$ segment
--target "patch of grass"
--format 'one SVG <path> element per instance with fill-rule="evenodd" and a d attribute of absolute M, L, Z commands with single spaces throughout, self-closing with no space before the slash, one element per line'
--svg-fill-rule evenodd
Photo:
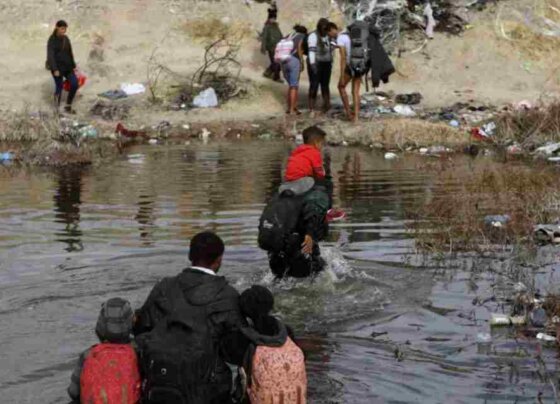
<path fill-rule="evenodd" d="M 560 217 L 559 193 L 560 177 L 554 169 L 548 166 L 541 166 L 532 168 L 522 165 L 506 165 L 493 162 L 484 162 L 480 161 L 468 168 L 455 168 L 449 161 L 426 167 L 434 173 L 434 183 L 427 192 L 427 197 L 407 213 L 412 220 L 409 228 L 416 239 L 417 249 L 422 252 L 433 253 L 469 251 L 484 252 L 510 246 L 533 245 L 532 231 L 535 225 L 541 223 L 550 223 Z M 483 219 L 487 215 L 509 215 L 511 219 L 505 226 L 498 228 L 485 224 Z"/>

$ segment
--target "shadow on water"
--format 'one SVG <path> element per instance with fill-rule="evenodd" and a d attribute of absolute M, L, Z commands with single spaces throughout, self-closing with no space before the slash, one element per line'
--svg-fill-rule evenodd
<path fill-rule="evenodd" d="M 296 329 L 307 352 L 310 403 L 424 402 L 428 403 L 513 402 L 534 402 L 540 394 L 544 403 L 552 401 L 554 394 L 545 376 L 558 377 L 556 351 L 510 331 L 494 332 L 488 326 L 489 313 L 504 311 L 511 285 L 519 280 L 509 274 L 506 259 L 455 262 L 453 267 L 405 261 L 415 244 L 407 230 L 406 208 L 438 191 L 430 172 L 419 169 L 422 159 L 413 157 L 390 162 L 374 151 L 349 148 L 332 149 L 336 204 L 349 212 L 348 220 L 333 225 L 330 239 L 321 247 L 329 267 L 315 279 L 275 281 L 268 271 L 266 255 L 256 247 L 258 218 L 266 201 L 281 182 L 282 169 L 293 145 L 284 142 L 236 141 L 203 144 L 137 147 L 111 165 L 87 169 L 60 170 L 53 173 L 0 170 L 0 279 L 0 323 L 10 326 L 0 327 L 0 366 L 0 394 L 7 403 L 65 402 L 65 392 L 72 365 L 81 351 L 96 342 L 93 328 L 102 300 L 121 295 L 138 308 L 158 279 L 179 273 L 187 264 L 186 247 L 189 238 L 202 229 L 216 230 L 227 244 L 223 273 L 239 291 L 256 282 L 270 287 L 275 295 L 277 313 Z M 559 253 L 552 251 L 550 264 L 535 266 L 536 281 L 543 288 L 560 283 Z M 457 158 L 453 164 L 467 168 L 473 161 Z M 489 334 L 490 341 L 480 345 L 478 334 Z M 542 371 L 536 355 L 541 355 L 547 368 Z"/>

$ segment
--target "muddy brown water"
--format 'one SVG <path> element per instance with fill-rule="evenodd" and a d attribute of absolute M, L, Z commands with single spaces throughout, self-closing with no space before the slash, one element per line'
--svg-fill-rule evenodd
<path fill-rule="evenodd" d="M 557 351 L 511 330 L 489 330 L 489 313 L 507 310 L 509 291 L 517 280 L 507 253 L 501 257 L 476 260 L 467 257 L 442 266 L 409 255 L 415 242 L 405 230 L 405 208 L 438 190 L 431 175 L 420 168 L 425 158 L 413 157 L 398 161 L 385 161 L 381 154 L 361 149 L 339 148 L 333 150 L 337 205 L 348 211 L 348 220 L 335 226 L 323 249 L 329 269 L 315 280 L 274 282 L 267 269 L 266 256 L 256 247 L 257 220 L 265 201 L 281 181 L 280 173 L 292 145 L 284 142 L 241 141 L 218 143 L 147 147 L 138 147 L 116 162 L 96 168 L 35 171 L 0 166 L 0 396 L 5 403 L 64 403 L 71 369 L 81 351 L 96 342 L 93 330 L 101 301 L 118 295 L 128 299 L 138 307 L 159 278 L 177 273 L 187 265 L 187 239 L 202 229 L 216 230 L 228 244 L 222 272 L 240 291 L 254 283 L 270 286 L 276 295 L 278 314 L 295 327 L 308 354 L 310 403 L 424 402 L 429 403 L 536 402 L 552 402 L 555 396 L 550 380 L 558 382 Z M 543 263 L 528 269 L 542 290 L 558 283 L 557 253 L 551 249 Z M 470 159 L 457 157 L 456 165 L 473 164 Z M 480 343 L 481 334 L 491 334 L 491 343 Z"/>

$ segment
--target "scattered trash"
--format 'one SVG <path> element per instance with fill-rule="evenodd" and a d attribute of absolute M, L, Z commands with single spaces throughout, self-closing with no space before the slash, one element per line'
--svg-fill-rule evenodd
<path fill-rule="evenodd" d="M 140 83 L 125 83 L 121 84 L 120 88 L 127 96 L 131 96 L 140 94 L 145 93 L 146 89 L 144 85 Z"/>
<path fill-rule="evenodd" d="M 434 146 L 432 146 L 428 148 L 427 149 L 427 153 L 425 154 L 432 155 L 438 155 L 451 152 L 452 150 L 444 146 L 438 145 Z"/>
<path fill-rule="evenodd" d="M 272 134 L 268 133 L 264 133 L 260 135 L 257 137 L 261 140 L 268 140 L 272 139 Z"/>
<path fill-rule="evenodd" d="M 200 135 L 201 139 L 205 142 L 207 142 L 211 133 L 207 128 L 203 128 L 203 129 Z"/>
<path fill-rule="evenodd" d="M 123 120 L 127 118 L 129 114 L 130 110 L 130 105 L 123 103 L 115 103 L 98 100 L 92 107 L 89 112 L 94 116 L 98 116 L 106 120 L 112 121 L 115 120 Z"/>
<path fill-rule="evenodd" d="M 426 27 L 425 31 L 426 35 L 429 39 L 433 39 L 434 35 L 434 29 L 436 25 L 436 21 L 435 21 L 433 13 L 433 9 L 430 2 L 429 1 L 425 3 L 425 5 L 423 15 L 424 15 L 426 22 Z"/>
<path fill-rule="evenodd" d="M 129 138 L 145 137 L 147 135 L 143 132 L 142 132 L 134 130 L 129 130 L 122 125 L 124 124 L 118 123 L 116 127 L 115 132 L 120 135 Z"/>
<path fill-rule="evenodd" d="M 343 141 L 342 144 L 342 146 L 346 146 L 344 147 L 348 146 L 348 142 L 347 141 Z"/>
<path fill-rule="evenodd" d="M 526 324 L 526 320 L 525 316 L 510 316 L 503 314 L 491 313 L 490 326 L 501 326 L 524 325 Z"/>
<path fill-rule="evenodd" d="M 2 152 L 4 153 L 0 153 L 0 163 L 12 161 L 14 156 L 13 153 L 9 152 Z"/>
<path fill-rule="evenodd" d="M 536 337 L 537 339 L 542 341 L 545 342 L 556 342 L 556 337 L 543 333 L 538 333 Z"/>
<path fill-rule="evenodd" d="M 521 101 L 516 104 L 515 105 L 515 109 L 518 111 L 527 111 L 531 109 L 532 109 L 532 103 L 526 100 L 522 100 L 524 101 Z"/>
<path fill-rule="evenodd" d="M 492 338 L 490 334 L 486 333 L 478 333 L 477 336 L 477 342 L 482 343 L 487 343 L 492 341 Z"/>
<path fill-rule="evenodd" d="M 547 316 L 546 312 L 542 307 L 538 307 L 530 313 L 530 319 L 531 323 L 534 327 L 541 328 L 546 326 L 547 322 Z"/>
<path fill-rule="evenodd" d="M 384 158 L 387 160 L 393 160 L 398 158 L 398 155 L 394 153 L 390 152 L 386 152 L 388 153 L 385 153 Z"/>
<path fill-rule="evenodd" d="M 193 102 L 193 106 L 199 108 L 212 108 L 218 106 L 218 99 L 215 90 L 211 87 L 199 93 L 194 99 Z"/>
<path fill-rule="evenodd" d="M 534 232 L 534 236 L 536 241 L 542 244 L 548 244 L 552 243 L 556 244 L 560 243 L 560 225 L 550 224 L 542 224 L 535 227 Z"/>
<path fill-rule="evenodd" d="M 126 98 L 128 97 L 127 93 L 121 90 L 108 90 L 108 91 L 98 94 L 99 97 L 108 98 L 106 99 L 112 100 L 116 100 Z"/>
<path fill-rule="evenodd" d="M 186 124 L 185 124 L 181 126 L 183 127 L 182 128 L 186 130 L 190 130 L 190 125 Z"/>
<path fill-rule="evenodd" d="M 413 93 L 407 94 L 400 94 L 395 97 L 395 99 L 396 103 L 406 105 L 415 105 L 420 104 L 423 98 L 421 94 L 417 92 Z"/>
<path fill-rule="evenodd" d="M 518 155 L 523 153 L 523 149 L 521 147 L 518 143 L 511 144 L 513 145 L 508 146 L 506 150 L 507 154 L 512 155 Z"/>
<path fill-rule="evenodd" d="M 149 139 L 148 143 L 151 145 L 156 145 L 158 144 L 158 140 L 153 138 Z"/>
<path fill-rule="evenodd" d="M 154 130 L 158 131 L 158 133 L 162 133 L 170 129 L 171 129 L 172 125 L 170 122 L 166 121 L 161 121 L 158 125 L 154 126 Z"/>
<path fill-rule="evenodd" d="M 84 139 L 89 138 L 97 138 L 98 136 L 98 132 L 96 128 L 91 125 L 87 125 L 80 128 L 79 131 L 80 136 Z"/>
<path fill-rule="evenodd" d="M 127 156 L 128 162 L 132 164 L 143 164 L 145 160 L 145 156 L 142 154 L 131 154 Z"/>
<path fill-rule="evenodd" d="M 303 135 L 299 133 L 295 136 L 295 143 L 298 145 L 302 145 L 304 141 L 303 139 Z"/>
<path fill-rule="evenodd" d="M 452 120 L 449 122 L 450 126 L 457 128 L 461 125 L 460 124 L 457 120 Z"/>
<path fill-rule="evenodd" d="M 560 162 L 560 157 L 556 156 L 558 157 L 550 157 L 546 160 L 553 163 L 557 163 Z"/>
<path fill-rule="evenodd" d="M 550 143 L 536 149 L 534 154 L 541 155 L 550 155 L 554 154 L 560 150 L 560 143 Z"/>
<path fill-rule="evenodd" d="M 408 105 L 404 105 L 398 104 L 400 105 L 396 105 L 393 107 L 393 111 L 398 114 L 403 116 L 410 117 L 416 116 L 416 112 L 409 106 Z"/>
<path fill-rule="evenodd" d="M 489 215 L 484 218 L 484 221 L 485 225 L 490 226 L 497 228 L 500 228 L 506 225 L 511 219 L 509 215 Z"/>
<path fill-rule="evenodd" d="M 425 147 L 423 147 L 419 149 L 419 153 L 424 155 L 429 153 L 428 152 L 429 149 Z"/>

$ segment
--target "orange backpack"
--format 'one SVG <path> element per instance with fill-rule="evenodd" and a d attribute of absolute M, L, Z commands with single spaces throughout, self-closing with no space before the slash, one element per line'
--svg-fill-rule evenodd
<path fill-rule="evenodd" d="M 140 396 L 141 381 L 136 353 L 130 344 L 122 344 L 102 343 L 93 347 L 85 360 L 80 378 L 80 403 L 85 404 L 135 404 L 139 402 Z"/>
<path fill-rule="evenodd" d="M 305 404 L 307 395 L 307 379 L 303 351 L 288 337 L 285 343 L 282 347 L 257 346 L 252 361 L 251 380 L 248 389 L 248 395 L 252 404 Z"/>

